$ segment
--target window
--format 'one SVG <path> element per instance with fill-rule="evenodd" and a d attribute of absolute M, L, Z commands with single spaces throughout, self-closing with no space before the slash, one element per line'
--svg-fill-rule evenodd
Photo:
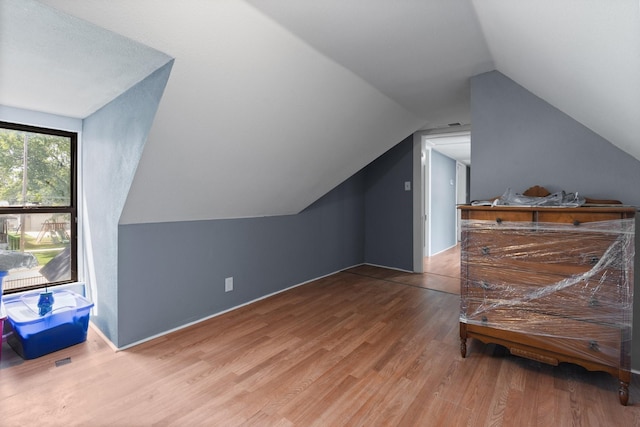
<path fill-rule="evenodd" d="M 0 122 L 0 271 L 9 271 L 4 278 L 3 292 L 8 293 L 44 287 L 49 285 L 77 281 L 77 254 L 76 157 L 77 133 Z"/>

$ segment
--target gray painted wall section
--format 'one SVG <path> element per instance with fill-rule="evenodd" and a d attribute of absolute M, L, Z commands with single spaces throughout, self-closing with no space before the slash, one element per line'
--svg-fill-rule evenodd
<path fill-rule="evenodd" d="M 471 149 L 471 200 L 477 200 L 501 195 L 509 185 L 514 191 L 521 192 L 533 185 L 541 185 L 551 190 L 577 191 L 592 198 L 617 199 L 629 205 L 640 206 L 640 192 L 637 188 L 640 177 L 640 162 L 622 151 L 568 116 L 542 100 L 500 73 L 496 71 L 475 76 L 471 80 L 471 111 L 473 127 Z M 634 316 L 632 354 L 632 368 L 640 371 L 640 292 L 636 291 L 634 297 Z M 635 271 L 640 271 L 640 257 L 636 256 Z M 636 235 L 636 247 L 640 247 L 639 231 Z M 637 217 L 636 230 L 640 229 Z"/>
<path fill-rule="evenodd" d="M 118 222 L 150 128 L 172 67 L 173 60 L 138 84 L 84 120 L 82 145 L 82 179 L 84 204 L 83 215 L 83 231 L 87 253 L 87 281 L 90 296 L 95 305 L 92 321 L 113 343 L 118 343 L 118 321 L 119 301 L 117 276 L 118 268 Z"/>
<path fill-rule="evenodd" d="M 542 185 L 552 192 L 560 190 L 579 193 L 592 198 L 617 199 L 627 204 L 640 206 L 640 193 L 637 189 L 637 184 L 640 180 L 640 162 L 565 114 L 528 91 L 497 71 L 474 76 L 471 81 L 472 142 L 471 147 L 471 200 L 479 200 L 502 195 L 508 186 L 519 193 L 534 185 Z"/>
<path fill-rule="evenodd" d="M 407 270 L 412 270 L 412 191 L 404 191 L 404 183 L 412 178 L 412 138 L 409 137 L 298 215 L 240 219 L 120 225 L 118 241 L 118 308 L 119 328 L 116 346 L 124 347 L 290 287 L 364 262 Z M 223 292 L 226 277 L 234 277 L 233 292 Z"/>
<path fill-rule="evenodd" d="M 363 262 L 364 258 L 364 174 L 360 172 L 336 188 L 298 215 L 221 220 L 119 225 L 118 245 L 119 321 L 120 326 L 116 346 L 123 347 L 312 279 L 320 277 Z M 234 277 L 234 288 L 233 292 L 223 292 L 226 277 Z"/>
<path fill-rule="evenodd" d="M 456 177 L 456 161 L 440 153 L 435 150 L 431 150 L 431 202 L 430 206 L 431 214 L 431 231 L 430 235 L 431 243 L 431 256 L 450 248 L 456 244 L 456 189 L 455 185 Z"/>
<path fill-rule="evenodd" d="M 366 263 L 410 271 L 413 271 L 413 254 L 412 250 L 413 234 L 413 191 L 405 191 L 405 182 L 411 182 L 413 171 L 413 137 L 409 136 L 365 168 L 366 181 L 365 202 L 366 209 L 365 230 L 365 259 Z"/>

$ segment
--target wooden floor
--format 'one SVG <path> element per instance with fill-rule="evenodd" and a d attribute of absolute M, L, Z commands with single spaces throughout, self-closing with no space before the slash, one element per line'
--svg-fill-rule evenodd
<path fill-rule="evenodd" d="M 7 351 L 0 370 L 0 426 L 148 426 L 498 426 L 640 426 L 640 379 L 634 375 L 630 390 L 630 407 L 618 404 L 617 381 L 606 373 L 588 372 L 576 365 L 549 366 L 504 354 L 499 347 L 470 340 L 467 359 L 462 359 L 459 352 L 458 323 L 459 296 L 413 284 L 348 270 L 293 289 L 125 351 L 113 352 L 91 328 L 87 342 L 31 361 L 22 361 Z"/>
<path fill-rule="evenodd" d="M 423 265 L 424 273 L 420 274 L 411 273 L 368 265 L 357 266 L 347 271 L 400 284 L 420 287 L 460 295 L 460 246 L 458 245 L 452 248 L 430 257 L 425 257 Z"/>

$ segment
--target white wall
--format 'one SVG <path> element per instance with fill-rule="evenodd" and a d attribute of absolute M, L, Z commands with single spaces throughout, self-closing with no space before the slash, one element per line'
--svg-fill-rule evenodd
<path fill-rule="evenodd" d="M 424 122 L 353 73 L 325 56 L 245 2 L 233 0 L 187 2 L 165 0 L 160 8 L 155 0 L 120 1 L 86 0 L 82 2 L 63 0 L 47 0 L 46 3 L 174 57 L 175 63 L 120 220 L 122 224 L 264 216 L 298 213 L 419 128 Z"/>
<path fill-rule="evenodd" d="M 80 133 L 82 130 L 82 119 L 72 118 L 27 110 L 0 105 L 0 120 L 20 124 L 43 127 Z"/>

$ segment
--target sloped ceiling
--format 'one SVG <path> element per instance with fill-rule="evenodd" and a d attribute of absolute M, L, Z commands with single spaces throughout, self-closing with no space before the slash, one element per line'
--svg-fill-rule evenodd
<path fill-rule="evenodd" d="M 537 0 L 533 1 L 473 0 L 475 8 L 497 70 L 636 158 L 640 159 L 640 58 L 640 0 Z"/>
<path fill-rule="evenodd" d="M 640 98 L 640 14 L 637 0 L 414 0 L 401 1 L 381 0 L 248 0 L 40 0 L 59 10 L 175 58 L 175 64 L 131 189 L 121 222 L 150 222 L 285 214 L 298 212 L 415 130 L 469 122 L 468 77 L 495 68 L 636 157 L 640 158 L 639 128 Z M 60 73 L 22 72 L 21 79 L 40 83 L 38 98 L 25 93 L 22 108 L 43 111 L 50 86 L 57 85 L 71 94 L 78 90 L 71 80 L 59 76 L 68 70 L 93 75 L 89 61 L 63 61 L 49 65 Z M 0 76 L 17 72 L 1 61 Z M 42 50 L 26 48 L 25 52 L 38 56 Z M 12 106 L 0 91 L 0 104 Z"/>
<path fill-rule="evenodd" d="M 454 123 L 470 123 L 468 77 L 495 69 L 470 0 L 429 1 L 345 0 L 249 0 L 250 3 L 321 52 L 355 73 L 410 111 L 424 119 L 423 128 L 432 128 Z"/>
<path fill-rule="evenodd" d="M 171 58 L 165 54 L 125 37 L 30 0 L 0 0 L 0 104 L 7 106 L 75 118 L 85 118 L 168 62 Z"/>

